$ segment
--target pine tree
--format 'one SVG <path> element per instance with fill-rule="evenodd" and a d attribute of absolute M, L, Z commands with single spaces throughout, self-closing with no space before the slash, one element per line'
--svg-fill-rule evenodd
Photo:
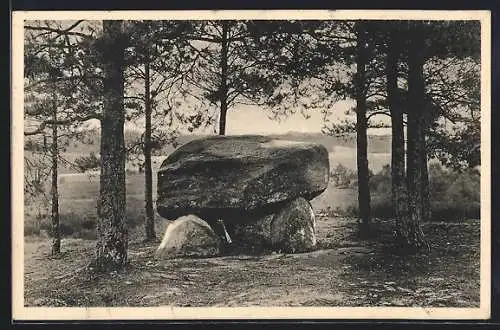
<path fill-rule="evenodd" d="M 79 124 L 88 120 L 98 118 L 96 111 L 96 102 L 88 102 L 88 89 L 82 76 L 76 76 L 76 72 L 86 71 L 86 64 L 76 50 L 81 43 L 88 38 L 87 34 L 77 31 L 82 25 L 82 21 L 64 24 L 56 21 L 28 21 L 25 27 L 25 51 L 24 55 L 25 65 L 25 119 L 36 127 L 25 130 L 26 144 L 30 144 L 29 150 L 32 157 L 35 153 L 48 155 L 50 159 L 51 182 L 50 187 L 52 238 L 51 254 L 56 255 L 60 253 L 61 241 L 59 215 L 58 172 L 59 162 L 64 161 L 68 163 L 60 154 L 71 139 L 82 139 L 82 133 L 75 129 Z M 27 192 L 38 194 L 44 194 L 42 178 L 38 173 L 33 180 L 27 180 L 25 184 L 35 186 Z M 46 172 L 41 167 L 49 165 L 41 161 L 35 166 L 30 160 L 29 155 L 25 158 L 28 164 L 27 171 Z M 50 134 L 46 129 L 50 127 Z"/>
<path fill-rule="evenodd" d="M 101 143 L 100 147 L 101 161 L 100 187 L 98 205 L 97 239 L 96 256 L 93 265 L 100 271 L 123 269 L 127 262 L 128 232 L 126 221 L 125 150 L 124 135 L 124 123 L 125 119 L 124 106 L 124 86 L 125 50 L 127 42 L 123 21 L 105 21 L 103 23 L 103 35 L 97 46 L 101 56 L 104 77 L 103 82 L 103 98 L 104 102 L 101 123 Z"/>

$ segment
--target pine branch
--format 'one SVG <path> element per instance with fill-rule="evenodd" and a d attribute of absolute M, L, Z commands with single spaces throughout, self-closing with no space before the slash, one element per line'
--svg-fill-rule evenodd
<path fill-rule="evenodd" d="M 35 26 L 25 25 L 24 28 L 28 30 L 39 31 L 43 31 L 53 33 L 55 33 L 61 36 L 66 35 L 70 35 L 82 37 L 88 39 L 92 38 L 92 37 L 86 34 L 80 32 L 70 31 L 75 28 L 83 22 L 84 22 L 84 20 L 80 20 L 65 29 L 59 29 L 48 27 Z"/>
<path fill-rule="evenodd" d="M 69 118 L 71 119 L 59 120 L 46 120 L 41 123 L 38 128 L 32 131 L 27 132 L 23 132 L 25 136 L 30 136 L 39 134 L 43 132 L 47 125 L 65 125 L 72 124 L 78 122 L 82 122 L 93 119 L 99 119 L 100 121 L 100 116 L 97 115 L 97 114 L 88 115 L 88 116 Z"/>

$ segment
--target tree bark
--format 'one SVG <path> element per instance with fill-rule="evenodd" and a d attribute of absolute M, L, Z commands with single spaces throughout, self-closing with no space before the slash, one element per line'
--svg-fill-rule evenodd
<path fill-rule="evenodd" d="M 428 157 L 427 152 L 426 141 L 428 122 L 424 121 L 422 129 L 422 133 L 423 143 L 424 147 L 420 155 L 420 163 L 422 174 L 422 184 L 421 186 L 422 190 L 421 195 L 422 193 L 422 221 L 430 221 L 432 214 L 431 215 L 430 195 L 429 184 L 428 161 Z"/>
<path fill-rule="evenodd" d="M 228 107 L 227 100 L 228 88 L 227 84 L 228 72 L 228 50 L 229 44 L 228 42 L 229 24 L 227 21 L 222 21 L 221 55 L 221 72 L 220 91 L 219 89 L 220 97 L 220 108 L 219 131 L 219 135 L 225 135 L 226 124 L 226 120 Z"/>
<path fill-rule="evenodd" d="M 367 151 L 367 119 L 366 115 L 367 111 L 366 96 L 366 68 L 367 62 L 366 45 L 366 33 L 363 22 L 358 22 L 356 25 L 357 38 L 356 55 L 357 70 L 355 78 L 356 98 L 356 107 L 357 121 L 356 125 L 357 139 L 357 165 L 358 187 L 358 195 L 359 217 L 361 221 L 360 233 L 368 233 L 371 217 L 371 200 L 369 188 L 369 173 Z"/>
<path fill-rule="evenodd" d="M 152 111 L 151 104 L 150 81 L 150 64 L 148 59 L 145 64 L 145 123 L 144 146 L 144 154 L 145 192 L 145 206 L 146 216 L 145 223 L 146 241 L 154 241 L 156 237 L 154 219 L 153 194 L 152 173 L 151 144 L 151 136 L 152 132 L 151 121 Z"/>
<path fill-rule="evenodd" d="M 425 95 L 425 88 L 423 75 L 424 55 L 424 38 L 421 31 L 419 31 L 418 26 L 413 26 L 410 31 L 414 32 L 410 36 L 410 47 L 408 53 L 408 121 L 407 132 L 408 136 L 407 157 L 407 173 L 409 205 L 409 212 L 410 216 L 407 222 L 401 222 L 399 225 L 398 235 L 403 246 L 409 251 L 416 251 L 424 248 L 428 248 L 428 244 L 425 239 L 421 226 L 423 218 L 423 198 L 422 194 L 423 190 L 422 184 L 424 175 L 421 164 L 422 158 L 422 154 L 425 153 L 425 140 L 422 133 L 423 117 L 423 111 Z"/>
<path fill-rule="evenodd" d="M 58 146 L 58 127 L 55 123 L 52 126 L 51 164 L 52 169 L 51 170 L 52 175 L 51 186 L 51 220 L 53 240 L 52 241 L 51 254 L 56 255 L 60 253 L 61 239 L 60 231 L 59 212 L 58 182 L 58 157 L 59 153 Z M 53 118 L 54 122 L 57 122 L 57 108 L 54 103 L 53 112 Z"/>
<path fill-rule="evenodd" d="M 437 120 L 439 115 L 438 112 L 434 112 L 432 101 L 427 97 L 423 108 L 422 130 L 423 148 L 420 159 L 420 164 L 422 171 L 423 178 L 422 185 L 422 207 L 423 221 L 430 221 L 432 214 L 431 210 L 430 197 L 429 181 L 428 164 L 428 147 L 427 138 L 429 135 L 429 130 L 432 123 Z"/>
<path fill-rule="evenodd" d="M 103 25 L 103 38 L 102 53 L 104 78 L 103 87 L 104 104 L 101 122 L 101 143 L 100 147 L 101 159 L 100 190 L 98 204 L 97 243 L 95 266 L 99 271 L 117 270 L 123 268 L 127 261 L 128 236 L 126 222 L 125 148 L 124 137 L 124 106 L 123 102 L 124 88 L 124 57 L 125 43 L 123 29 L 123 21 L 104 20 Z"/>
<path fill-rule="evenodd" d="M 407 186 L 405 172 L 405 148 L 404 133 L 403 112 L 398 97 L 398 88 L 397 84 L 398 70 L 398 59 L 400 52 L 398 45 L 398 41 L 395 31 L 391 31 L 388 45 L 386 69 L 387 81 L 387 96 L 391 119 L 392 146 L 391 147 L 391 173 L 392 195 L 392 202 L 394 215 L 396 219 L 396 227 L 403 223 L 409 223 Z"/>

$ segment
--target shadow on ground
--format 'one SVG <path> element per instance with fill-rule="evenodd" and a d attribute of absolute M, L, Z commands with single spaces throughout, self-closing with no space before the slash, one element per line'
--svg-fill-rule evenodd
<path fill-rule="evenodd" d="M 30 238 L 25 241 L 25 306 L 214 306 L 413 306 L 479 307 L 479 259 L 480 225 L 477 219 L 459 223 L 429 223 L 423 227 L 432 247 L 430 253 L 413 256 L 397 255 L 392 247 L 392 232 L 390 222 L 375 222 L 375 237 L 364 240 L 357 236 L 357 224 L 355 220 L 346 218 L 317 217 L 318 250 L 295 255 L 251 253 L 203 259 L 178 259 L 158 262 L 152 259 L 157 243 L 143 243 L 138 236 L 129 245 L 129 265 L 124 271 L 97 275 L 88 270 L 86 266 L 93 256 L 95 240 L 65 239 L 62 246 L 63 253 L 57 258 L 49 257 L 50 241 L 46 238 Z"/>

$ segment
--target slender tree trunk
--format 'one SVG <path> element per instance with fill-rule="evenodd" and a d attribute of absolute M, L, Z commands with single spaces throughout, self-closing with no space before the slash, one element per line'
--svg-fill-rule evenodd
<path fill-rule="evenodd" d="M 367 118 L 366 114 L 367 110 L 366 97 L 366 67 L 367 63 L 366 44 L 366 33 L 363 22 L 356 23 L 357 38 L 357 57 L 356 55 L 357 70 L 355 79 L 356 93 L 357 121 L 356 125 L 357 139 L 357 165 L 358 187 L 358 195 L 359 215 L 361 222 L 360 233 L 368 233 L 369 229 L 371 214 L 371 201 L 369 187 L 369 173 L 367 151 Z"/>
<path fill-rule="evenodd" d="M 424 54 L 424 40 L 422 34 L 417 31 L 410 36 L 410 46 L 408 54 L 408 122 L 407 131 L 408 135 L 407 166 L 408 193 L 409 199 L 409 211 L 410 217 L 408 222 L 401 222 L 398 233 L 402 244 L 410 251 L 416 251 L 423 248 L 428 248 L 421 226 L 423 218 L 423 199 L 422 192 L 423 172 L 421 164 L 422 159 L 422 155 L 425 151 L 425 140 L 422 133 L 424 100 L 425 96 L 425 88 L 423 76 Z M 416 30 L 419 27 L 412 27 Z"/>
<path fill-rule="evenodd" d="M 58 180 L 58 156 L 59 152 L 58 147 L 58 126 L 54 123 L 52 126 L 52 134 L 51 157 L 52 168 L 51 197 L 52 203 L 51 212 L 51 216 L 52 232 L 53 236 L 51 254 L 56 255 L 60 253 L 61 239 L 60 233 L 59 212 Z M 53 115 L 53 119 L 55 123 L 57 121 L 57 108 L 54 104 Z"/>
<path fill-rule="evenodd" d="M 437 120 L 438 115 L 433 108 L 432 101 L 428 98 L 426 98 L 425 103 L 423 110 L 423 117 L 421 131 L 422 129 L 422 136 L 424 143 L 424 147 L 420 158 L 423 178 L 422 185 L 422 199 L 423 197 L 422 207 L 423 221 L 429 221 L 432 215 L 430 199 L 429 177 L 428 166 L 428 155 L 429 151 L 428 147 L 427 138 L 429 135 L 430 124 Z"/>
<path fill-rule="evenodd" d="M 104 20 L 103 24 L 104 42 L 102 46 L 102 51 L 104 78 L 103 90 L 104 102 L 101 124 L 101 163 L 100 188 L 98 206 L 97 239 L 97 247 L 95 264 L 96 270 L 104 271 L 121 269 L 127 262 L 128 237 L 126 221 L 125 151 L 124 134 L 124 107 L 123 103 L 124 87 L 124 58 L 125 42 L 123 32 L 123 21 Z"/>
<path fill-rule="evenodd" d="M 398 97 L 397 77 L 398 75 L 398 59 L 400 52 L 398 48 L 398 41 L 394 30 L 390 36 L 388 47 L 386 68 L 387 82 L 387 95 L 391 119 L 392 146 L 391 149 L 391 172 L 392 194 L 392 202 L 394 215 L 396 219 L 396 226 L 409 221 L 407 187 L 405 172 L 405 150 L 404 131 L 403 114 Z"/>
<path fill-rule="evenodd" d="M 431 215 L 430 197 L 429 182 L 428 163 L 428 159 L 426 143 L 427 122 L 424 121 L 422 129 L 422 133 L 423 143 L 424 147 L 420 155 L 420 164 L 422 172 L 422 184 L 421 186 L 422 190 L 421 195 L 422 193 L 422 221 L 430 221 L 432 214 Z"/>
<path fill-rule="evenodd" d="M 156 239 L 154 219 L 153 194 L 152 173 L 151 146 L 151 136 L 152 132 L 151 121 L 152 112 L 150 86 L 150 64 L 148 60 L 145 64 L 145 124 L 144 147 L 144 154 L 145 162 L 144 160 L 145 182 L 145 206 L 146 216 L 145 223 L 146 241 L 152 241 Z"/>
<path fill-rule="evenodd" d="M 228 72 L 228 50 L 229 44 L 228 42 L 229 24 L 227 21 L 222 21 L 222 29 L 221 52 L 221 70 L 220 95 L 220 108 L 219 131 L 219 135 L 225 135 L 226 123 L 226 119 L 228 107 L 227 100 L 228 88 L 227 84 Z"/>

